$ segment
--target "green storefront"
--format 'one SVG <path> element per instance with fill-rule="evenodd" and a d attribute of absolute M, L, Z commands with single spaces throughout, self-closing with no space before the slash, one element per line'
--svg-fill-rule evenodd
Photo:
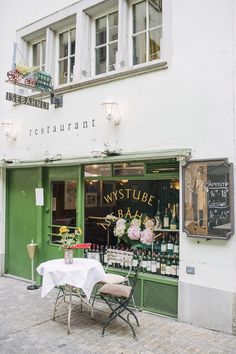
<path fill-rule="evenodd" d="M 62 166 L 51 163 L 38 167 L 30 166 L 18 168 L 11 167 L 7 169 L 6 257 L 6 273 L 19 277 L 29 279 L 31 278 L 31 268 L 26 246 L 33 239 L 38 245 L 36 265 L 49 259 L 62 258 L 63 254 L 57 245 L 59 225 L 66 225 L 70 227 L 81 226 L 83 230 L 83 238 L 85 242 L 91 242 L 94 249 L 105 249 L 106 244 L 113 247 L 117 244 L 117 239 L 113 233 L 114 224 L 108 225 L 105 219 L 107 215 L 112 213 L 120 218 L 129 219 L 135 217 L 143 218 L 147 217 L 152 218 L 156 215 L 159 200 L 159 211 L 163 218 L 166 211 L 174 210 L 177 223 L 176 229 L 163 228 L 156 230 L 156 236 L 155 243 L 143 252 L 161 252 L 161 240 L 170 238 L 174 241 L 178 236 L 179 184 L 179 163 L 176 157 L 169 157 L 157 159 L 151 158 L 114 156 L 80 161 L 68 162 Z M 178 289 L 178 279 L 174 277 L 145 272 L 140 272 L 138 284 L 135 294 L 136 304 L 142 309 L 170 316 L 177 317 Z M 35 200 L 35 188 L 44 188 L 44 206 L 36 206 Z M 75 250 L 75 256 L 83 256 L 82 251 Z M 125 271 L 118 268 L 110 271 L 121 273 Z M 118 247 L 126 247 L 126 243 L 121 243 Z"/>

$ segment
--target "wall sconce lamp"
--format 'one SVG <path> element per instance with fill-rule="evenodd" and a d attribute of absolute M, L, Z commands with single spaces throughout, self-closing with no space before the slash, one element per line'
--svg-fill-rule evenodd
<path fill-rule="evenodd" d="M 10 122 L 1 122 L 0 125 L 1 125 L 1 129 L 4 135 L 9 139 L 14 140 L 12 141 L 16 140 L 17 136 L 17 135 L 14 128 L 14 124 Z"/>
<path fill-rule="evenodd" d="M 111 97 L 108 97 L 102 104 L 102 105 L 104 112 L 105 115 L 109 122 L 110 121 L 114 120 L 113 121 L 115 125 L 119 125 L 121 120 L 118 103 L 114 101 Z"/>

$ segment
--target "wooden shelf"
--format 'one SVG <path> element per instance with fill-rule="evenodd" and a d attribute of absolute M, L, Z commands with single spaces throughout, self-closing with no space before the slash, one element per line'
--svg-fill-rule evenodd
<path fill-rule="evenodd" d="M 170 229 L 158 229 L 154 231 L 157 232 L 179 232 L 179 229 L 174 230 Z"/>

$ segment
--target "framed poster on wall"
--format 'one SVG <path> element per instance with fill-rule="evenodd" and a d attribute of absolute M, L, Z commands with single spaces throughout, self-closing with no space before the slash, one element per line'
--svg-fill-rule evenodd
<path fill-rule="evenodd" d="M 224 159 L 220 160 L 201 160 L 189 161 L 183 168 L 183 230 L 188 236 L 195 237 L 222 239 L 228 239 L 234 232 L 234 216 L 233 207 L 234 203 L 233 198 L 233 166 Z"/>
<path fill-rule="evenodd" d="M 71 180 L 69 181 L 65 181 L 64 194 L 64 209 L 67 210 L 71 210 L 76 209 L 76 181 Z"/>
<path fill-rule="evenodd" d="M 86 193 L 85 204 L 86 207 L 97 207 L 97 193 Z"/>

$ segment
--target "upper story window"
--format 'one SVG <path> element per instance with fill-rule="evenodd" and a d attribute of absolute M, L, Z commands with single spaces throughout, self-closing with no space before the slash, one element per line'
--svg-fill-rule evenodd
<path fill-rule="evenodd" d="M 95 40 L 95 73 L 96 75 L 104 73 L 115 70 L 116 59 L 116 55 L 118 48 L 118 11 L 112 13 L 96 19 L 95 22 L 96 39 Z"/>
<path fill-rule="evenodd" d="M 32 45 L 32 65 L 35 66 L 40 67 L 38 68 L 42 71 L 45 71 L 46 53 L 46 40 L 42 40 L 42 41 L 36 43 Z"/>
<path fill-rule="evenodd" d="M 59 72 L 58 79 L 58 84 L 65 84 L 73 81 L 74 68 L 75 60 L 75 29 L 70 29 L 72 30 L 69 30 L 59 34 L 59 48 L 58 69 L 58 74 Z"/>
<path fill-rule="evenodd" d="M 162 0 L 109 0 L 105 2 L 100 0 L 94 0 L 92 6 L 87 7 L 90 3 L 80 1 L 62 10 L 25 27 L 18 31 L 17 40 L 21 52 L 26 62 L 33 66 L 39 67 L 41 71 L 45 71 L 52 76 L 54 86 L 69 85 L 85 81 L 96 76 L 99 82 L 105 76 L 114 73 L 120 73 L 124 75 L 138 64 L 146 64 L 147 72 L 152 65 L 159 67 L 166 65 L 164 58 L 168 58 L 172 51 L 171 38 L 171 19 L 172 7 L 171 2 L 165 2 L 164 17 L 162 19 Z"/>
<path fill-rule="evenodd" d="M 133 31 L 132 35 L 133 45 L 133 65 L 135 65 L 147 62 L 158 59 L 160 59 L 160 52 L 162 33 L 162 0 L 146 0 L 133 4 L 132 9 Z"/>

